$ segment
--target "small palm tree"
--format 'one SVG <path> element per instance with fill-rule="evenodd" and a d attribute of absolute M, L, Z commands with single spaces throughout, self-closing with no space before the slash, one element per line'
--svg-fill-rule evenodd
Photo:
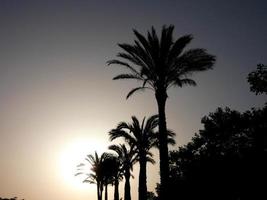
<path fill-rule="evenodd" d="M 94 155 L 90 154 L 86 156 L 85 160 L 89 163 L 91 168 L 89 170 L 83 168 L 87 165 L 84 163 L 80 163 L 77 167 L 78 173 L 75 174 L 75 176 L 81 175 L 85 175 L 86 176 L 84 180 L 82 181 L 85 183 L 96 184 L 97 186 L 97 198 L 98 200 L 102 200 L 103 187 L 104 183 L 103 178 L 103 166 L 102 168 L 104 157 L 105 159 L 105 154 L 103 154 L 100 156 L 99 156 L 96 151 Z"/>
<path fill-rule="evenodd" d="M 120 163 L 118 162 L 118 158 L 112 154 L 108 153 L 103 153 L 99 158 L 99 156 L 96 151 L 94 156 L 91 154 L 86 156 L 85 160 L 86 160 L 90 165 L 89 171 L 87 168 L 83 168 L 87 165 L 84 163 L 82 163 L 77 166 L 78 173 L 75 174 L 75 176 L 80 175 L 84 175 L 86 176 L 84 180 L 82 181 L 85 183 L 96 184 L 97 186 L 97 198 L 98 200 L 102 200 L 103 189 L 104 190 L 105 188 L 105 195 L 103 199 L 108 200 L 108 185 L 114 183 L 115 187 L 115 189 L 114 200 L 119 200 L 119 191 L 118 193 L 119 182 L 120 181 L 122 176 L 119 170 L 120 168 Z"/>
<path fill-rule="evenodd" d="M 134 115 L 132 118 L 132 123 L 120 122 L 115 129 L 112 129 L 109 133 L 110 139 L 111 141 L 115 139 L 120 137 L 124 138 L 127 143 L 133 148 L 135 149 L 137 155 L 136 158 L 138 161 L 140 166 L 139 177 L 139 200 L 146 200 L 147 194 L 147 179 L 146 170 L 147 162 L 155 163 L 152 157 L 152 153 L 150 151 L 154 144 L 155 136 L 155 129 L 158 124 L 158 117 L 159 116 L 155 115 L 148 118 L 146 121 L 145 117 L 140 125 L 138 120 Z"/>
<path fill-rule="evenodd" d="M 124 200 L 131 200 L 131 191 L 130 182 L 131 172 L 133 169 L 133 165 L 137 162 L 136 155 L 136 151 L 135 151 L 133 146 L 128 149 L 127 149 L 126 145 L 122 144 L 118 145 L 113 145 L 109 146 L 109 149 L 112 150 L 117 153 L 118 157 L 118 161 L 119 160 L 121 164 L 121 168 L 120 170 L 124 176 L 125 180 L 124 193 Z"/>
<path fill-rule="evenodd" d="M 141 86 L 133 89 L 128 93 L 127 98 L 137 91 L 142 91 L 146 89 L 150 89 L 154 91 L 158 109 L 159 119 L 159 130 L 160 136 L 159 140 L 160 154 L 160 175 L 161 179 L 160 198 L 163 200 L 167 199 L 167 187 L 169 175 L 167 135 L 167 130 L 165 108 L 167 97 L 167 91 L 170 87 L 175 86 L 181 87 L 187 85 L 195 86 L 196 82 L 190 77 L 194 72 L 205 71 L 212 68 L 215 61 L 215 57 L 207 53 L 205 49 L 195 48 L 197 49 L 184 50 L 186 46 L 190 43 L 193 38 L 192 35 L 186 35 L 174 40 L 173 35 L 174 26 L 170 25 L 169 27 L 163 26 L 160 39 L 158 36 L 153 26 L 150 32 L 149 30 L 146 37 L 138 32 L 139 31 L 134 30 L 134 35 L 137 37 L 133 44 L 119 44 L 119 47 L 124 51 L 116 56 L 120 59 L 116 59 L 108 61 L 108 65 L 113 64 L 120 65 L 129 70 L 129 73 L 119 75 L 113 78 L 114 80 L 121 79 L 133 79 L 142 82 Z"/>
<path fill-rule="evenodd" d="M 120 168 L 121 168 L 121 164 L 118 158 L 118 157 L 113 154 L 107 153 L 105 153 L 105 157 L 102 164 L 103 176 L 104 183 L 105 187 L 105 200 L 107 200 L 108 196 L 108 184 L 114 184 L 114 200 L 119 200 L 119 182 L 122 178 L 122 174 Z"/>

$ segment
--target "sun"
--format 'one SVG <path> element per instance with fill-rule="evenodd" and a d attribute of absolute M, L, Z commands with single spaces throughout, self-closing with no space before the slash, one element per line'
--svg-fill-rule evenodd
<path fill-rule="evenodd" d="M 88 184 L 82 183 L 85 177 L 81 176 L 74 176 L 77 172 L 77 165 L 81 163 L 81 162 L 86 163 L 85 159 L 86 155 L 90 154 L 94 154 L 95 150 L 98 154 L 101 154 L 107 150 L 107 144 L 101 140 L 100 139 L 92 138 L 83 139 L 79 138 L 68 142 L 62 150 L 60 154 L 58 170 L 60 171 L 60 174 L 63 181 L 73 188 L 84 190 L 82 189 L 88 189 Z"/>

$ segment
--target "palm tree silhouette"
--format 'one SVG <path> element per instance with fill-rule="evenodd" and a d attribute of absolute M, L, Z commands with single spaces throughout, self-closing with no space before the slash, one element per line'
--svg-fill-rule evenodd
<path fill-rule="evenodd" d="M 127 143 L 135 149 L 137 155 L 136 159 L 138 160 L 140 166 L 139 177 L 139 200 L 146 200 L 147 192 L 147 181 L 146 168 L 147 162 L 155 163 L 152 157 L 152 153 L 150 151 L 154 144 L 155 136 L 155 129 L 158 125 L 158 115 L 153 115 L 146 120 L 144 117 L 140 125 L 138 120 L 134 115 L 132 118 L 132 123 L 120 122 L 115 129 L 112 129 L 109 133 L 110 139 L 111 141 L 115 139 L 120 137 L 124 138 Z"/>
<path fill-rule="evenodd" d="M 94 155 L 90 154 L 86 156 L 85 160 L 90 164 L 90 170 L 88 173 L 88 168 L 83 168 L 87 165 L 84 163 L 80 163 L 77 167 L 78 173 L 75 174 L 75 176 L 81 175 L 85 175 L 86 176 L 84 180 L 82 181 L 85 183 L 96 184 L 97 186 L 97 198 L 98 200 L 102 200 L 103 189 L 104 190 L 105 188 L 105 200 L 109 199 L 108 198 L 108 184 L 113 184 L 113 182 L 115 186 L 114 197 L 116 196 L 117 197 L 113 199 L 115 200 L 119 200 L 119 191 L 118 193 L 119 182 L 121 175 L 119 172 L 119 168 L 120 168 L 117 157 L 115 155 L 108 153 L 104 153 L 99 156 L 96 151 Z"/>
<path fill-rule="evenodd" d="M 108 198 L 108 184 L 114 184 L 114 200 L 119 200 L 119 182 L 122 178 L 122 174 L 120 168 L 121 168 L 121 164 L 118 158 L 118 157 L 113 154 L 109 153 L 105 153 L 105 157 L 103 160 L 102 167 L 103 173 L 103 177 L 105 188 L 105 200 L 109 199 Z"/>
<path fill-rule="evenodd" d="M 195 72 L 204 71 L 212 68 L 215 61 L 215 57 L 207 53 L 205 49 L 195 48 L 197 49 L 184 50 L 186 46 L 190 43 L 193 38 L 192 35 L 185 35 L 174 41 L 173 36 L 174 25 L 167 26 L 169 27 L 163 26 L 160 39 L 158 36 L 153 26 L 146 36 L 133 29 L 136 40 L 134 40 L 134 44 L 119 44 L 119 47 L 124 51 L 116 56 L 120 59 L 108 60 L 108 65 L 114 64 L 121 65 L 129 70 L 129 73 L 119 75 L 113 78 L 114 80 L 121 79 L 133 79 L 142 82 L 141 86 L 134 88 L 128 93 L 127 98 L 137 91 L 142 91 L 146 89 L 150 89 L 154 91 L 158 109 L 159 119 L 159 130 L 160 136 L 159 140 L 160 152 L 160 176 L 161 180 L 160 197 L 163 200 L 167 199 L 167 187 L 169 175 L 168 156 L 167 134 L 167 130 L 165 110 L 166 101 L 168 96 L 167 91 L 170 87 L 175 86 L 181 87 L 185 85 L 190 85 L 195 86 L 196 82 L 189 77 Z"/>
<path fill-rule="evenodd" d="M 131 191 L 130 182 L 131 172 L 133 169 L 133 165 L 137 162 L 136 155 L 136 151 L 135 151 L 133 146 L 128 149 L 127 149 L 126 145 L 122 144 L 118 144 L 120 145 L 113 145 L 109 146 L 109 149 L 112 150 L 117 153 L 118 157 L 118 159 L 121 163 L 121 171 L 124 176 L 125 180 L 124 193 L 124 200 L 131 200 Z"/>
<path fill-rule="evenodd" d="M 94 155 L 90 154 L 86 156 L 85 160 L 91 165 L 90 171 L 88 173 L 87 169 L 85 169 L 83 168 L 87 165 L 84 163 L 80 163 L 77 167 L 78 173 L 75 174 L 75 176 L 82 175 L 86 175 L 86 178 L 82 181 L 85 183 L 96 184 L 97 186 L 97 198 L 98 200 L 102 200 L 103 186 L 104 182 L 103 181 L 103 175 L 102 164 L 105 157 L 105 156 L 103 153 L 99 158 L 99 156 L 96 151 Z"/>

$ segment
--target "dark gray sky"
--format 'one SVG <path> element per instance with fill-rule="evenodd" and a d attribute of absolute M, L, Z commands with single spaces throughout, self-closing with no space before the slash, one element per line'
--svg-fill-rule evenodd
<path fill-rule="evenodd" d="M 128 122 L 133 114 L 140 118 L 156 113 L 156 107 L 153 93 L 140 93 L 126 101 L 125 97 L 128 91 L 137 84 L 133 82 L 112 81 L 112 77 L 120 72 L 120 67 L 106 67 L 106 61 L 114 57 L 119 50 L 117 43 L 133 41 L 133 27 L 144 34 L 153 24 L 159 31 L 163 25 L 175 24 L 174 37 L 179 37 L 185 34 L 194 34 L 194 39 L 189 47 L 207 48 L 208 52 L 217 56 L 217 60 L 214 70 L 194 75 L 199 85 L 195 87 L 175 88 L 170 90 L 167 105 L 167 125 L 177 133 L 177 146 L 188 142 L 195 132 L 202 128 L 200 119 L 220 106 L 225 106 L 242 111 L 263 105 L 267 96 L 256 96 L 250 92 L 246 77 L 248 73 L 255 69 L 258 63 L 267 63 L 267 11 L 267 2 L 263 0 L 245 1 L 247 0 L 219 1 L 206 0 L 200 1 L 151 0 L 141 1 L 118 0 L 108 1 L 75 0 L 71 1 L 28 1 L 0 0 L 0 155 L 1 163 L 0 180 L 7 180 L 0 186 L 0 197 L 18 196 L 28 200 L 43 199 L 95 199 L 95 187 L 81 184 L 73 176 L 77 162 L 68 154 L 79 158 L 95 150 L 105 149 L 108 144 L 107 132 L 123 120 Z M 153 190 L 158 179 L 158 166 L 149 166 L 148 182 L 149 189 Z M 136 196 L 137 175 L 133 183 L 133 195 Z M 82 144 L 92 147 L 78 148 Z M 71 167 L 65 169 L 66 164 Z"/>

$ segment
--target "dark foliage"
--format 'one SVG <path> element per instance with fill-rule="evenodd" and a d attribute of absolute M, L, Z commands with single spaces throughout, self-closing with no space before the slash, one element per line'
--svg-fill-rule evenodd
<path fill-rule="evenodd" d="M 249 73 L 247 78 L 249 83 L 250 83 L 250 89 L 251 91 L 256 93 L 256 95 L 265 93 L 266 95 L 267 93 L 267 66 L 266 66 L 262 64 L 258 64 L 256 70 L 250 73 Z"/>
<path fill-rule="evenodd" d="M 169 186 L 170 190 L 169 194 L 173 199 L 186 200 L 196 199 L 217 200 L 235 200 L 266 199 L 266 193 L 264 190 L 264 182 L 266 181 L 267 157 L 267 105 L 261 109 L 253 109 L 244 113 L 228 109 L 220 109 L 201 120 L 205 128 L 193 137 L 191 142 L 175 151 L 170 152 L 170 179 Z"/>

